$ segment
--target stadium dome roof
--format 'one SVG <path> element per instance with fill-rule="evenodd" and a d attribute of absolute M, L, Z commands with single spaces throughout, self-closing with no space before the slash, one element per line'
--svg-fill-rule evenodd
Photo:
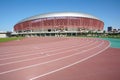
<path fill-rule="evenodd" d="M 35 16 L 29 17 L 24 19 L 19 22 L 18 23 L 31 20 L 42 18 L 55 17 L 62 17 L 60 16 L 65 17 L 69 17 L 67 16 L 76 17 L 82 17 L 91 18 L 95 19 L 100 20 L 100 19 L 94 16 L 87 14 L 76 12 L 55 12 L 57 13 L 52 13 L 40 14 Z"/>

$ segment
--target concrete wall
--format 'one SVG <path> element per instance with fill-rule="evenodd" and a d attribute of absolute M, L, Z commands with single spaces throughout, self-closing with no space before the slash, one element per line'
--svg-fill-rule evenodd
<path fill-rule="evenodd" d="M 10 37 L 12 32 L 0 32 L 0 38 L 3 38 Z"/>
<path fill-rule="evenodd" d="M 6 38 L 7 37 L 6 33 L 0 33 L 0 38 Z"/>

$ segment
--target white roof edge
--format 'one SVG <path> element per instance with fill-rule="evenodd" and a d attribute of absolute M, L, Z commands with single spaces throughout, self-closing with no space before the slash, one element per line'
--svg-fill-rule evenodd
<path fill-rule="evenodd" d="M 53 13 L 49 13 L 41 14 L 29 17 L 24 19 L 17 23 L 20 23 L 26 21 L 37 19 L 41 18 L 54 17 L 61 17 L 59 16 L 66 17 L 70 17 L 68 16 L 73 17 L 83 17 L 96 19 L 102 21 L 100 19 L 96 17 L 91 15 L 78 12 L 57 12 Z"/>

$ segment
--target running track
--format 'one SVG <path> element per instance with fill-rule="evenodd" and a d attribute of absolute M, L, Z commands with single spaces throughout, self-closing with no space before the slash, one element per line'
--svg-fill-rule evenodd
<path fill-rule="evenodd" d="M 118 70 L 119 64 L 116 68 L 116 63 L 114 67 L 114 65 L 106 62 L 108 64 L 102 63 L 97 65 L 96 66 L 97 62 L 100 63 L 100 60 L 104 60 L 104 62 L 108 60 L 105 59 L 108 58 L 104 56 L 109 53 L 111 52 L 109 51 L 114 51 L 113 49 L 109 47 L 110 45 L 111 44 L 107 41 L 95 38 L 69 38 L 47 37 L 43 37 L 39 38 L 26 38 L 22 40 L 18 40 L 4 43 L 0 43 L 0 80 L 82 80 L 115 80 L 120 79 L 118 76 L 119 71 Z M 113 67 L 117 69 L 115 69 L 111 71 L 107 71 L 114 68 Z M 110 68 L 105 66 L 110 65 Z M 111 75 L 111 77 L 110 78 L 107 76 Z M 118 49 L 116 53 L 118 53 L 119 49 Z M 111 59 L 107 61 L 111 61 L 113 61 Z M 102 64 L 104 64 L 103 67 L 101 67 Z M 112 79 L 113 77 L 117 79 Z M 100 71 L 99 68 L 99 66 L 100 67 Z M 114 75 L 111 74 L 114 73 Z"/>

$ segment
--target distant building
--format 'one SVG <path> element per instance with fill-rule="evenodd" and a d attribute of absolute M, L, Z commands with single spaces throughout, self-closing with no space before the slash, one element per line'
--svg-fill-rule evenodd
<path fill-rule="evenodd" d="M 112 26 L 108 27 L 107 31 L 110 32 L 112 31 Z"/>
<path fill-rule="evenodd" d="M 120 33 L 120 29 L 118 29 L 119 34 Z"/>
<path fill-rule="evenodd" d="M 0 38 L 4 38 L 9 37 L 11 36 L 11 32 L 0 32 Z"/>
<path fill-rule="evenodd" d="M 117 30 L 117 29 L 113 29 L 113 33 L 119 32 Z"/>

